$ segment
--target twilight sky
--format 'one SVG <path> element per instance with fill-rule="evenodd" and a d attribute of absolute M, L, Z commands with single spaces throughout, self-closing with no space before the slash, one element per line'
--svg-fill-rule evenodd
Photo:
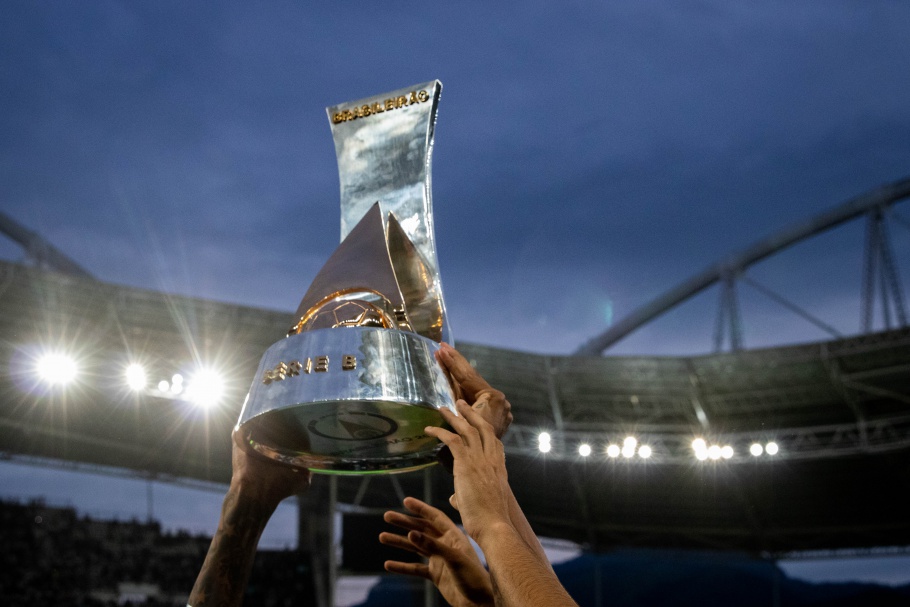
<path fill-rule="evenodd" d="M 433 164 L 434 206 L 442 281 L 456 339 L 538 352 L 568 353 L 624 315 L 725 255 L 881 184 L 910 176 L 910 3 L 884 0 L 738 0 L 507 2 L 180 2 L 171 0 L 67 2 L 5 0 L 0 17 L 0 210 L 42 235 L 104 281 L 292 312 L 339 239 L 338 176 L 325 107 L 438 78 L 443 84 Z M 749 274 L 847 333 L 858 331 L 863 225 L 855 222 L 760 264 Z M 44 495 L 94 513 L 103 508 L 144 516 L 146 487 L 137 481 L 94 480 L 5 464 L 0 469 L 5 496 Z M 631 336 L 610 353 L 690 354 L 710 351 L 717 294 L 713 290 Z M 742 302 L 747 347 L 824 338 L 824 334 L 745 289 Z M 171 527 L 213 530 L 220 496 L 177 498 L 177 488 L 157 486 L 156 515 Z M 866 579 L 855 561 L 818 566 L 823 579 Z M 905 584 L 906 561 L 874 566 L 870 578 Z M 268 545 L 283 545 L 293 528 L 293 513 L 284 513 L 271 524 Z M 910 258 L 910 231 L 894 231 L 899 262 Z M 0 238 L 0 258 L 20 260 L 21 249 Z"/>
<path fill-rule="evenodd" d="M 910 4 L 887 1 L 781 1 L 356 3 L 122 2 L 61 3 L 12 0 L 0 8 L 0 209 L 38 232 L 102 280 L 291 312 L 339 240 L 338 174 L 325 107 L 437 78 L 444 82 L 433 163 L 434 206 L 442 281 L 456 339 L 538 352 L 567 353 L 623 316 L 726 254 L 855 195 L 910 175 Z M 863 224 L 856 222 L 756 266 L 751 275 L 848 333 L 858 331 Z M 628 338 L 610 353 L 693 353 L 709 351 L 717 297 L 713 290 Z M 808 324 L 743 287 L 746 345 L 757 346 L 825 337 Z M 899 260 L 910 254 L 910 230 L 893 233 Z M 0 256 L 20 260 L 22 251 L 3 239 Z"/>

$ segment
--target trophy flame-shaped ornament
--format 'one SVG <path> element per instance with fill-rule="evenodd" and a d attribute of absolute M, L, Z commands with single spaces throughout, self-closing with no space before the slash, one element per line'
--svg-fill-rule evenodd
<path fill-rule="evenodd" d="M 342 241 L 305 293 L 287 336 L 270 347 L 262 358 L 236 427 L 245 448 L 293 466 L 331 474 L 391 473 L 421 468 L 435 463 L 440 443 L 423 432 L 425 426 L 443 424 L 440 408 L 454 409 L 454 396 L 449 379 L 434 357 L 441 341 L 451 341 L 439 277 L 433 229 L 430 172 L 433 136 L 441 83 L 434 81 L 371 98 L 328 108 L 339 168 L 341 188 Z"/>

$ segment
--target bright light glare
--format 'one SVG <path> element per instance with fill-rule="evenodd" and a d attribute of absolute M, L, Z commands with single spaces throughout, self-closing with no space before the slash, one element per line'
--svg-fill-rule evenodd
<path fill-rule="evenodd" d="M 721 456 L 725 459 L 729 459 L 733 457 L 734 453 L 732 446 L 726 445 L 721 448 Z"/>
<path fill-rule="evenodd" d="M 646 445 L 642 445 L 638 450 L 638 454 L 641 458 L 646 459 L 652 455 L 652 451 L 650 447 Z"/>
<path fill-rule="evenodd" d="M 621 451 L 619 446 L 615 444 L 611 444 L 606 448 L 606 453 L 609 457 L 614 458 L 618 457 Z"/>
<path fill-rule="evenodd" d="M 78 370 L 75 361 L 71 358 L 63 354 L 56 353 L 44 355 L 37 363 L 37 370 L 42 379 L 48 383 L 53 384 L 65 385 L 74 379 Z"/>
<path fill-rule="evenodd" d="M 774 455 L 778 453 L 779 449 L 778 445 L 774 442 L 770 442 L 765 445 L 765 450 L 768 455 Z"/>
<path fill-rule="evenodd" d="M 707 454 L 710 459 L 715 460 L 719 459 L 722 456 L 721 449 L 718 445 L 711 445 L 707 450 Z"/>
<path fill-rule="evenodd" d="M 591 446 L 585 443 L 580 445 L 578 449 L 579 454 L 583 457 L 588 457 L 592 451 Z"/>
<path fill-rule="evenodd" d="M 707 445 L 704 439 L 700 438 L 697 438 L 692 441 L 692 447 L 695 452 L 703 451 L 707 449 Z"/>
<path fill-rule="evenodd" d="M 210 370 L 201 370 L 195 375 L 187 388 L 187 397 L 198 406 L 206 408 L 216 405 L 223 395 L 224 388 L 223 381 L 218 374 Z"/>
<path fill-rule="evenodd" d="M 125 372 L 126 381 L 130 389 L 137 391 L 143 390 L 147 383 L 147 377 L 144 369 L 141 365 L 133 363 L 128 366 Z"/>
<path fill-rule="evenodd" d="M 538 447 L 541 453 L 548 453 L 551 449 L 551 444 L 548 442 L 540 442 Z"/>
<path fill-rule="evenodd" d="M 761 456 L 764 451 L 762 444 L 755 443 L 750 446 L 750 453 L 754 456 Z"/>
<path fill-rule="evenodd" d="M 629 436 L 624 439 L 623 444 L 623 448 L 629 448 L 634 449 L 637 444 L 637 438 Z"/>
<path fill-rule="evenodd" d="M 707 460 L 708 456 L 708 451 L 705 447 L 705 449 L 702 449 L 696 450 L 695 454 L 697 459 L 701 461 Z"/>
<path fill-rule="evenodd" d="M 161 380 L 157 385 L 158 390 L 161 392 L 166 392 L 168 391 L 170 386 L 168 382 L 165 380 Z"/>
<path fill-rule="evenodd" d="M 551 441 L 551 437 L 549 433 L 545 432 L 541 432 L 538 437 L 538 439 L 539 443 L 544 444 L 544 443 L 549 444 Z"/>

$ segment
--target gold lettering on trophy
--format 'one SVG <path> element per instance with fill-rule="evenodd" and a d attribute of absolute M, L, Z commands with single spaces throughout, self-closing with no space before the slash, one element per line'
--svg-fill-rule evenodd
<path fill-rule="evenodd" d="M 299 360 L 294 360 L 289 363 L 283 361 L 279 361 L 274 368 L 268 369 L 263 373 L 262 383 L 266 385 L 304 374 L 309 374 L 313 372 L 328 372 L 330 360 L 329 356 L 324 355 L 313 358 L 308 356 L 303 363 Z M 341 360 L 341 369 L 345 371 L 353 370 L 357 368 L 357 360 L 355 355 L 342 355 Z"/>
<path fill-rule="evenodd" d="M 390 98 L 357 107 L 336 112 L 332 116 L 332 122 L 336 124 L 370 116 L 405 107 L 409 105 L 413 105 L 426 102 L 430 99 L 430 94 L 425 90 L 412 91 L 407 95 L 403 95 L 396 98 Z"/>

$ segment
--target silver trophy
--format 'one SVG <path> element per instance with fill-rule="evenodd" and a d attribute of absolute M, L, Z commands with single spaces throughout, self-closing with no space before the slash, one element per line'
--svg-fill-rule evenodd
<path fill-rule="evenodd" d="M 423 432 L 426 426 L 443 424 L 440 408 L 455 409 L 451 382 L 434 357 L 441 341 L 451 341 L 438 272 L 433 227 L 430 175 L 432 144 L 441 83 L 434 81 L 386 94 L 327 108 L 335 145 L 341 184 L 341 243 L 317 275 L 302 300 L 289 333 L 265 352 L 238 420 L 237 431 L 244 447 L 276 460 L 317 472 L 341 474 L 387 473 L 417 469 L 435 463 L 440 443 Z"/>

